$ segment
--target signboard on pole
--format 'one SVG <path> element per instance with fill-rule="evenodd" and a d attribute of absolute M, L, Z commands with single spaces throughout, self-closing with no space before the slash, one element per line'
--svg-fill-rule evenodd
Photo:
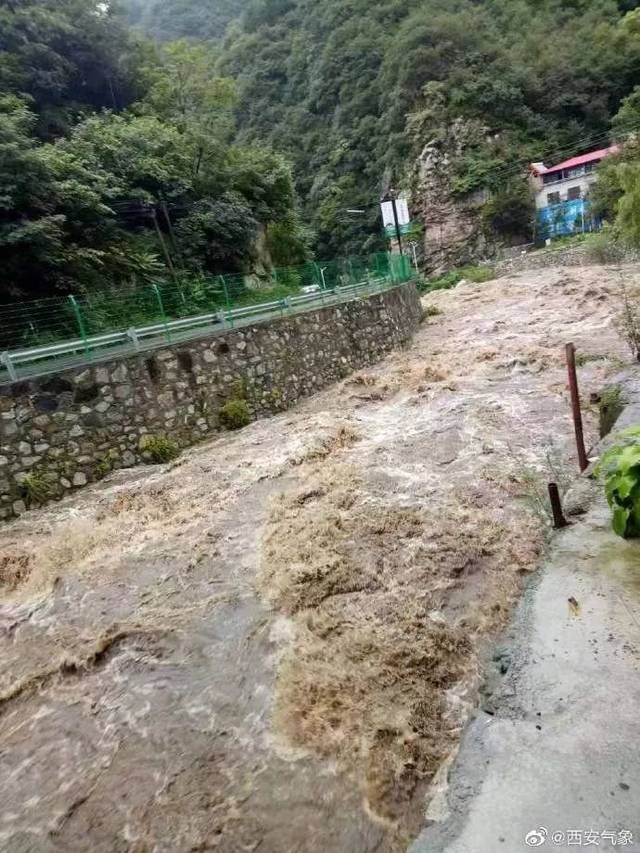
<path fill-rule="evenodd" d="M 383 201 L 381 205 L 384 231 L 386 236 L 392 239 L 396 237 L 396 227 L 393 209 L 393 203 L 390 201 Z M 403 197 L 396 200 L 396 208 L 400 233 L 401 235 L 405 235 L 411 231 L 411 225 L 407 201 Z"/>
<path fill-rule="evenodd" d="M 398 219 L 400 226 L 405 226 L 410 224 L 410 219 L 408 205 L 406 198 L 399 198 L 396 202 L 396 207 L 397 211 Z"/>
<path fill-rule="evenodd" d="M 390 232 L 395 233 L 395 222 L 393 210 L 393 206 L 391 201 L 385 201 L 381 203 L 381 208 L 384 230 L 388 237 Z"/>

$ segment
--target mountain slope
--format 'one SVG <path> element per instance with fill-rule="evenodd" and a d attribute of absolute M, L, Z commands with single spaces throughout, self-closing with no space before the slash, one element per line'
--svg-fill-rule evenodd
<path fill-rule="evenodd" d="M 212 40 L 218 39 L 222 37 L 229 22 L 238 16 L 245 4 L 240 0 L 123 0 L 122 4 L 127 14 L 130 23 L 141 28 L 148 35 L 161 41 L 168 41 L 184 37 Z"/>
<path fill-rule="evenodd" d="M 298 263 L 305 256 L 304 232 L 299 229 L 290 169 L 280 156 L 261 145 L 237 145 L 234 118 L 236 99 L 233 81 L 219 77 L 215 54 L 206 43 L 179 42 L 161 47 L 146 42 L 124 24 L 117 5 L 93 0 L 25 0 L 0 7 L 0 303 L 87 291 L 146 288 L 150 282 L 175 282 L 175 269 L 198 290 L 204 277 L 276 264 Z M 63 321 L 43 311 L 43 328 L 36 328 L 29 311 L 1 322 L 5 345 L 30 345 L 68 328 Z M 126 299 L 108 299 L 109 310 L 120 310 L 122 323 L 131 321 Z"/>
<path fill-rule="evenodd" d="M 268 140 L 293 159 L 306 213 L 316 230 L 318 251 L 323 255 L 375 245 L 379 233 L 376 204 L 380 193 L 392 180 L 408 183 L 414 156 L 430 141 L 446 135 L 450 124 L 459 118 L 477 123 L 483 130 L 465 150 L 451 151 L 451 191 L 462 195 L 484 187 L 499 196 L 492 220 L 498 223 L 512 220 L 510 206 L 524 204 L 512 190 L 513 176 L 530 160 L 555 157 L 565 150 L 587 148 L 603 139 L 622 98 L 631 91 L 640 71 L 640 40 L 635 32 L 634 3 L 611 0 L 453 0 L 390 0 L 255 0 L 226 36 L 221 63 L 223 72 L 236 78 L 239 86 L 241 132 L 248 138 Z M 345 210 L 362 207 L 366 214 L 354 217 Z"/>

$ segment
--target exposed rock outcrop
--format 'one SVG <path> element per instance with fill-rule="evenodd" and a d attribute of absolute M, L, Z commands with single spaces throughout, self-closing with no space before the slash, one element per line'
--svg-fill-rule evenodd
<path fill-rule="evenodd" d="M 416 216 L 424 224 L 423 249 L 423 259 L 425 267 L 431 270 L 459 265 L 492 253 L 493 246 L 482 225 L 481 214 L 482 207 L 489 198 L 487 189 L 476 189 L 465 193 L 455 189 L 461 162 L 468 151 L 486 140 L 488 131 L 481 123 L 459 119 L 452 123 L 436 138 L 432 139 L 425 144 L 415 164 L 413 206 Z"/>

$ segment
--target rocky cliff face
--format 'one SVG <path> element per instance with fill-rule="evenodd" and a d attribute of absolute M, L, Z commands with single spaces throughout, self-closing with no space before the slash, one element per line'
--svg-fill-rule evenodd
<path fill-rule="evenodd" d="M 492 253 L 493 247 L 491 239 L 487 237 L 481 218 L 481 210 L 489 196 L 487 190 L 479 189 L 465 193 L 454 192 L 455 180 L 466 152 L 486 138 L 487 130 L 477 122 L 457 120 L 446 128 L 438 138 L 432 139 L 425 144 L 416 162 L 414 171 L 412 207 L 415 215 L 422 223 L 424 228 L 422 252 L 422 260 L 427 271 L 435 271 L 466 263 Z"/>

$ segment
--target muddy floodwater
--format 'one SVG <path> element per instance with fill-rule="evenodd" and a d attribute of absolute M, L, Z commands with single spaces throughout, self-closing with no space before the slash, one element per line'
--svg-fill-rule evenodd
<path fill-rule="evenodd" d="M 596 267 L 525 274 L 424 297 L 432 310 L 409 348 L 283 414 L 189 450 L 173 465 L 120 472 L 58 504 L 30 513 L 0 529 L 0 850 L 12 851 L 165 852 L 400 851 L 419 833 L 438 770 L 454 753 L 475 698 L 483 651 L 505 622 L 544 549 L 546 526 L 543 501 L 547 481 L 568 484 L 576 469 L 564 357 L 564 343 L 576 343 L 589 445 L 598 437 L 598 411 L 587 402 L 630 357 L 613 321 L 620 311 L 620 274 Z"/>

